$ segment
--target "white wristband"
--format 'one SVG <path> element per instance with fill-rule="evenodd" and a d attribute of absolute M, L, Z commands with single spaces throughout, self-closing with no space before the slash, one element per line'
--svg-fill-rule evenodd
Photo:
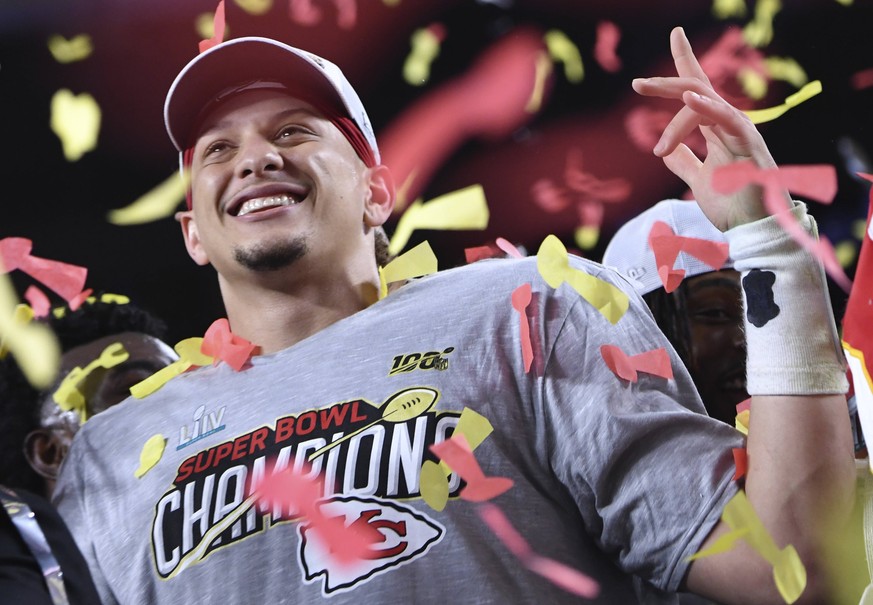
<path fill-rule="evenodd" d="M 844 359 L 821 263 L 796 243 L 771 216 L 754 222 L 736 227 L 725 232 L 734 266 L 742 275 L 747 353 L 747 390 L 752 395 L 789 395 L 846 393 L 848 386 Z M 807 213 L 805 203 L 795 202 L 790 212 L 808 234 L 818 238 L 816 223 Z"/>

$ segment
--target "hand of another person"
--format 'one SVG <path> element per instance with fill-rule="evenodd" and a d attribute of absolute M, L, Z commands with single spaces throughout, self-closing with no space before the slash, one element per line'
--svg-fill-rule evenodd
<path fill-rule="evenodd" d="M 681 100 L 684 104 L 665 129 L 654 149 L 655 155 L 663 158 L 665 165 L 688 185 L 701 208 L 713 224 L 723 231 L 767 216 L 760 187 L 748 186 L 733 195 L 720 194 L 711 188 L 712 174 L 717 168 L 741 160 L 752 160 L 758 167 L 768 169 L 775 168 L 776 164 L 758 130 L 748 117 L 717 94 L 694 54 L 682 27 L 676 27 L 670 35 L 671 50 L 678 76 L 637 79 L 633 81 L 633 89 L 641 95 Z M 702 161 L 681 141 L 698 127 L 706 140 L 707 154 Z"/>

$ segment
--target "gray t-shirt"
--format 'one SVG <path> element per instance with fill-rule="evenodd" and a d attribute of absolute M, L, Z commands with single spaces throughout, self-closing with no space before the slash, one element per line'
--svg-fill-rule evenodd
<path fill-rule="evenodd" d="M 640 298 L 630 292 L 630 310 L 614 325 L 565 284 L 555 291 L 538 276 L 535 259 L 484 261 L 417 280 L 368 308 L 279 353 L 252 358 L 252 366 L 237 374 L 224 363 L 183 374 L 143 401 L 130 400 L 90 420 L 78 434 L 62 469 L 55 500 L 84 552 L 105 603 L 311 603 L 327 596 L 332 603 L 560 603 L 580 600 L 524 568 L 482 522 L 473 503 L 456 498 L 463 484 L 452 474 L 450 501 L 439 513 L 421 499 L 418 480 L 423 461 L 434 459 L 429 446 L 450 436 L 464 407 L 487 418 L 495 430 L 473 451 L 486 476 L 511 477 L 514 487 L 494 500 L 536 552 L 579 569 L 601 582 L 600 604 L 635 602 L 634 575 L 660 590 L 676 591 L 688 567 L 683 559 L 695 552 L 718 519 L 724 504 L 736 491 L 731 448 L 743 445 L 737 431 L 705 416 L 693 384 Z M 293 510 L 257 509 L 246 502 L 253 480 L 312 458 L 311 472 L 324 475 L 326 515 L 343 515 L 346 523 L 368 523 L 385 537 L 365 560 L 344 568 L 327 554 Z M 676 378 L 669 380 L 642 373 L 634 384 L 620 379 L 606 365 L 599 349 L 604 344 L 618 345 L 628 356 L 666 346 Z M 535 359 L 530 372 L 524 372 L 519 315 L 510 302 L 513 290 L 529 282 L 534 293 L 528 312 Z M 158 433 L 167 439 L 159 462 L 140 479 L 134 477 L 144 442 Z M 574 257 L 573 266 L 632 292 L 632 288 L 615 272 Z"/>

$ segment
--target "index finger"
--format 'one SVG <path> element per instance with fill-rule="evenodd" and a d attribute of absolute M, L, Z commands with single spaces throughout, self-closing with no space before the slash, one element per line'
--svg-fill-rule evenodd
<path fill-rule="evenodd" d="M 698 79 L 709 85 L 711 84 L 695 55 L 682 27 L 676 27 L 671 32 L 670 39 L 671 53 L 673 57 L 677 72 L 680 77 L 690 77 Z"/>

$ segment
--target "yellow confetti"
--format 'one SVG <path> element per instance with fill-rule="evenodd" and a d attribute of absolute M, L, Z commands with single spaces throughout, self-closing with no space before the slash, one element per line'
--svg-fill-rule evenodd
<path fill-rule="evenodd" d="M 453 433 L 453 436 L 457 434 L 463 435 L 469 446 L 472 452 L 493 432 L 493 426 L 488 419 L 469 408 L 465 407 L 462 412 L 457 425 Z M 448 465 L 441 461 L 439 466 L 446 477 L 452 472 Z"/>
<path fill-rule="evenodd" d="M 607 282 L 582 271 L 570 268 L 567 250 L 558 238 L 553 235 L 548 235 L 542 243 L 537 254 L 537 264 L 540 275 L 553 288 L 558 288 L 562 283 L 566 282 L 581 296 L 599 311 L 610 323 L 614 324 L 622 317 L 629 307 L 629 298 L 622 290 Z"/>
<path fill-rule="evenodd" d="M 12 314 L 12 322 L 19 325 L 25 325 L 31 322 L 34 318 L 34 313 L 32 308 L 26 304 L 16 304 Z M 0 333 L 0 359 L 5 359 L 9 352 L 9 350 L 6 344 L 6 338 Z"/>
<path fill-rule="evenodd" d="M 193 366 L 202 366 L 209 365 L 213 362 L 213 358 L 202 353 L 201 349 L 203 337 L 193 337 L 178 342 L 174 348 L 180 358 L 142 381 L 134 385 L 130 389 L 131 395 L 139 399 L 143 398 L 155 392 L 176 376 L 181 374 Z"/>
<path fill-rule="evenodd" d="M 200 37 L 203 39 L 211 39 L 214 35 L 214 23 L 215 13 L 202 13 L 196 17 L 195 24 L 195 29 Z M 229 38 L 229 29 L 226 25 L 225 34 L 226 39 Z"/>
<path fill-rule="evenodd" d="M 755 14 L 753 20 L 744 27 L 743 34 L 745 41 L 751 46 L 758 48 L 768 45 L 772 41 L 773 35 L 773 20 L 782 8 L 781 0 L 758 0 L 755 9 Z"/>
<path fill-rule="evenodd" d="M 65 158 L 71 162 L 77 161 L 87 152 L 96 148 L 97 140 L 99 133 L 101 117 L 101 111 L 91 94 L 83 93 L 77 96 L 67 89 L 62 89 L 55 93 L 51 102 L 51 116 L 50 125 L 53 132 L 58 136 L 61 141 Z"/>
<path fill-rule="evenodd" d="M 851 231 L 855 239 L 862 241 L 865 239 L 867 232 L 867 223 L 866 219 L 856 219 L 852 224 Z"/>
<path fill-rule="evenodd" d="M 835 255 L 841 267 L 846 268 L 850 267 L 853 264 L 857 257 L 858 251 L 858 246 L 857 242 L 849 240 L 845 240 L 838 243 L 835 247 Z"/>
<path fill-rule="evenodd" d="M 745 94 L 750 98 L 758 101 L 766 95 L 768 88 L 768 82 L 766 78 L 754 69 L 744 68 L 738 72 L 738 78 Z"/>
<path fill-rule="evenodd" d="M 567 80 L 573 83 L 578 83 L 582 81 L 584 77 L 584 65 L 582 60 L 580 51 L 572 41 L 561 30 L 551 29 L 544 36 L 544 40 L 548 49 L 549 54 L 554 62 L 562 62 L 564 66 L 564 73 Z"/>
<path fill-rule="evenodd" d="M 734 548 L 737 541 L 746 537 L 749 533 L 749 529 L 745 528 L 740 530 L 727 532 L 716 539 L 710 547 L 700 551 L 686 558 L 686 561 L 691 561 L 722 553 L 727 552 Z"/>
<path fill-rule="evenodd" d="M 108 222 L 117 225 L 130 225 L 147 223 L 168 217 L 173 215 L 175 210 L 185 198 L 190 176 L 189 170 L 182 175 L 176 172 L 156 187 L 129 205 L 119 209 L 111 210 L 107 215 Z"/>
<path fill-rule="evenodd" d="M 733 530 L 721 536 L 708 548 L 688 557 L 689 561 L 726 552 L 732 549 L 740 538 L 745 541 L 763 557 L 773 568 L 774 581 L 781 596 L 789 604 L 797 600 L 805 588 L 807 579 L 805 569 L 794 547 L 790 545 L 780 550 L 759 518 L 744 492 L 740 490 L 725 506 L 721 519 Z"/>
<path fill-rule="evenodd" d="M 420 28 L 413 33 L 410 40 L 411 50 L 403 65 L 403 76 L 405 81 L 411 85 L 418 86 L 425 84 L 429 79 L 431 65 L 439 54 L 441 41 L 429 28 Z"/>
<path fill-rule="evenodd" d="M 379 267 L 380 283 L 380 299 L 388 295 L 387 286 L 392 283 L 437 272 L 438 268 L 437 258 L 429 244 L 426 240 L 407 252 L 395 258 L 384 267 Z"/>
<path fill-rule="evenodd" d="M 575 230 L 574 239 L 577 245 L 584 250 L 590 250 L 596 245 L 599 239 L 600 231 L 599 227 L 591 225 L 582 225 Z"/>
<path fill-rule="evenodd" d="M 235 0 L 236 4 L 246 12 L 252 15 L 261 15 L 269 11 L 273 4 L 273 0 Z"/>
<path fill-rule="evenodd" d="M 552 72 L 552 60 L 544 53 L 540 53 L 537 58 L 535 70 L 535 84 L 525 108 L 526 113 L 535 113 L 539 111 L 542 105 L 544 94 L 546 81 Z"/>
<path fill-rule="evenodd" d="M 745 409 L 736 415 L 735 420 L 735 428 L 744 435 L 748 435 L 748 431 L 750 418 L 750 409 Z"/>
<path fill-rule="evenodd" d="M 139 467 L 134 471 L 134 475 L 137 479 L 141 478 L 157 464 L 161 460 L 167 441 L 162 434 L 155 434 L 147 440 L 142 449 L 140 455 Z"/>
<path fill-rule="evenodd" d="M 421 468 L 420 479 L 420 493 L 427 504 L 436 511 L 442 511 L 447 504 L 449 493 L 449 486 L 448 477 L 452 474 L 452 469 L 442 461 L 438 464 L 432 461 L 425 461 Z M 473 452 L 493 431 L 493 427 L 488 419 L 469 408 L 465 407 L 462 412 L 457 425 L 451 436 L 462 434 Z"/>
<path fill-rule="evenodd" d="M 442 462 L 439 465 L 433 461 L 428 460 L 423 463 L 420 473 L 419 489 L 423 500 L 433 509 L 437 511 L 443 511 L 448 501 L 449 493 L 449 484 L 447 478 L 447 473 L 441 468 Z"/>
<path fill-rule="evenodd" d="M 53 57 L 60 63 L 69 63 L 82 60 L 88 57 L 93 51 L 92 41 L 89 35 L 85 34 L 80 34 L 68 40 L 64 37 L 59 35 L 54 35 L 49 38 L 48 43 L 48 47 Z"/>
<path fill-rule="evenodd" d="M 105 293 L 100 296 L 99 301 L 104 303 L 125 304 L 129 304 L 130 300 L 128 296 L 117 294 Z M 61 318 L 65 316 L 68 310 L 66 306 L 52 308 L 52 314 L 57 318 Z M 93 304 L 99 300 L 95 296 L 90 296 L 85 299 L 85 304 Z"/>
<path fill-rule="evenodd" d="M 733 531 L 749 530 L 743 539 L 748 543 L 773 566 L 774 579 L 781 595 L 787 604 L 797 600 L 806 586 L 806 571 L 795 549 L 790 545 L 781 551 L 776 545 L 747 498 L 745 492 L 740 491 L 727 503 L 721 517 Z"/>
<path fill-rule="evenodd" d="M 739 18 L 745 16 L 746 12 L 746 7 L 745 0 L 713 0 L 712 11 L 713 15 L 719 19 Z"/>
<path fill-rule="evenodd" d="M 393 7 L 399 5 L 401 0 L 382 0 L 384 5 Z"/>
<path fill-rule="evenodd" d="M 0 334 L 8 351 L 12 353 L 23 373 L 31 385 L 40 390 L 49 387 L 55 379 L 60 365 L 60 346 L 55 335 L 47 325 L 36 322 L 21 323 L 16 317 L 21 318 L 16 308 L 18 301 L 11 281 L 0 264 Z"/>
<path fill-rule="evenodd" d="M 835 0 L 839 3 L 844 6 L 850 6 L 852 5 L 854 0 Z"/>
<path fill-rule="evenodd" d="M 784 103 L 780 105 L 764 109 L 756 110 L 746 110 L 745 113 L 755 124 L 759 124 L 771 121 L 779 117 L 792 108 L 804 102 L 810 98 L 822 92 L 822 85 L 819 80 L 815 80 L 804 86 L 797 92 L 787 97 Z"/>
<path fill-rule="evenodd" d="M 482 187 L 477 184 L 438 197 L 425 204 L 419 199 L 409 206 L 399 220 L 389 244 L 389 254 L 396 255 L 404 248 L 414 230 L 419 229 L 452 230 L 483 229 L 488 226 L 489 212 Z"/>
<path fill-rule="evenodd" d="M 89 416 L 87 411 L 86 400 L 79 387 L 93 371 L 99 368 L 109 369 L 129 359 L 129 354 L 120 342 L 116 342 L 107 346 L 98 357 L 83 368 L 77 366 L 70 371 L 53 394 L 53 399 L 63 411 L 75 410 L 79 416 L 82 424 L 86 422 Z"/>
<path fill-rule="evenodd" d="M 765 66 L 771 78 L 775 80 L 785 81 L 799 89 L 809 82 L 808 77 L 805 71 L 794 59 L 785 57 L 766 57 L 764 61 Z"/>

